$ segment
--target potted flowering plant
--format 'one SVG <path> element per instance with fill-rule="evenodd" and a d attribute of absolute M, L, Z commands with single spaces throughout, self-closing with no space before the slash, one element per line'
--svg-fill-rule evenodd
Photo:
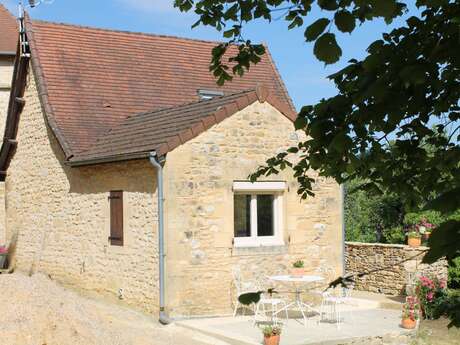
<path fill-rule="evenodd" d="M 423 317 L 427 319 L 437 319 L 440 315 L 440 308 L 443 304 L 447 296 L 447 292 L 446 288 L 447 282 L 443 279 L 439 279 L 436 277 L 432 278 L 425 276 L 421 276 L 417 282 L 415 291 L 419 301 L 420 301 L 420 308 L 422 312 Z"/>
<path fill-rule="evenodd" d="M 5 264 L 8 253 L 8 250 L 6 246 L 0 246 L 0 269 L 4 269 L 3 268 Z"/>
<path fill-rule="evenodd" d="M 414 296 L 407 296 L 406 301 L 403 306 L 401 326 L 406 329 L 413 329 L 416 327 L 417 321 L 419 318 L 419 312 L 420 308 L 416 297 Z"/>
<path fill-rule="evenodd" d="M 304 261 L 302 260 L 298 260 L 293 263 L 292 275 L 295 276 L 303 276 L 305 272 L 304 269 Z"/>
<path fill-rule="evenodd" d="M 409 231 L 407 235 L 408 239 L 408 245 L 411 247 L 419 247 L 421 244 L 421 236 L 420 232 L 416 229 Z"/>
<path fill-rule="evenodd" d="M 267 325 L 262 328 L 262 332 L 264 337 L 264 345 L 279 345 L 280 341 L 281 330 L 281 326 L 277 325 Z"/>
<path fill-rule="evenodd" d="M 429 238 L 433 229 L 435 228 L 435 225 L 431 223 L 429 223 L 424 217 L 418 225 L 417 223 L 417 228 L 419 233 L 422 235 L 422 239 L 426 242 Z"/>

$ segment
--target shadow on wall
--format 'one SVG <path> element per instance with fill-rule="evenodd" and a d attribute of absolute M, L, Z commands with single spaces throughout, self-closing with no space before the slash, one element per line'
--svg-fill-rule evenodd
<path fill-rule="evenodd" d="M 47 133 L 52 150 L 67 178 L 69 185 L 69 193 L 84 194 L 91 194 L 108 193 L 112 190 L 122 190 L 125 192 L 154 193 L 157 189 L 155 169 L 151 165 L 147 159 L 126 161 L 128 162 L 109 163 L 89 166 L 73 167 L 64 164 L 65 160 L 64 154 L 51 129 L 47 125 Z"/>

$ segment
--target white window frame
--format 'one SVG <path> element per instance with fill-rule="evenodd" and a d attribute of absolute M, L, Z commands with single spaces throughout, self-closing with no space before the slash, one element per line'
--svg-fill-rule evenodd
<path fill-rule="evenodd" d="M 283 201 L 283 195 L 286 188 L 286 183 L 282 181 L 278 181 L 256 182 L 252 183 L 247 181 L 235 181 L 233 184 L 233 188 L 234 194 L 242 194 L 251 195 L 250 208 L 251 219 L 250 220 L 250 237 L 234 237 L 234 247 L 248 247 L 275 246 L 284 245 L 283 232 L 283 216 L 284 212 Z M 257 196 L 262 194 L 267 194 L 274 195 L 273 208 L 274 236 L 257 236 Z"/>

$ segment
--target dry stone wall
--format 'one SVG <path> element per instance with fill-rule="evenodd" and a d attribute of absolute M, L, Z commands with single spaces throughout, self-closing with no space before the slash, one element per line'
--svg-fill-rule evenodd
<path fill-rule="evenodd" d="M 395 295 L 405 294 L 410 291 L 416 278 L 422 275 L 435 276 L 441 279 L 447 279 L 447 261 L 441 260 L 432 265 L 422 264 L 423 253 L 428 249 L 424 247 L 413 248 L 405 245 L 391 244 L 368 243 L 346 242 L 346 274 L 365 272 L 379 268 L 387 268 L 378 272 L 357 279 L 355 289 L 360 290 Z M 400 261 L 410 259 L 401 265 L 397 265 Z"/>

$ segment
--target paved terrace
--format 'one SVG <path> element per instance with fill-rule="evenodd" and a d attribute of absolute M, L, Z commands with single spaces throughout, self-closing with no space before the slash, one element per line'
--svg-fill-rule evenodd
<path fill-rule="evenodd" d="M 343 313 L 343 322 L 339 330 L 334 323 L 318 323 L 319 316 L 311 316 L 306 328 L 300 321 L 290 317 L 287 322 L 283 320 L 283 333 L 281 339 L 281 345 L 319 345 L 354 344 L 358 345 L 379 344 L 406 344 L 414 332 L 405 330 L 400 327 L 401 315 L 400 304 L 389 306 L 393 309 L 382 309 L 382 302 L 384 298 L 371 298 L 367 300 L 355 299 L 356 304 Z M 236 317 L 224 317 L 186 320 L 178 321 L 177 325 L 198 331 L 233 345 L 261 345 L 263 340 L 261 330 L 253 325 L 252 316 L 240 316 Z"/>

